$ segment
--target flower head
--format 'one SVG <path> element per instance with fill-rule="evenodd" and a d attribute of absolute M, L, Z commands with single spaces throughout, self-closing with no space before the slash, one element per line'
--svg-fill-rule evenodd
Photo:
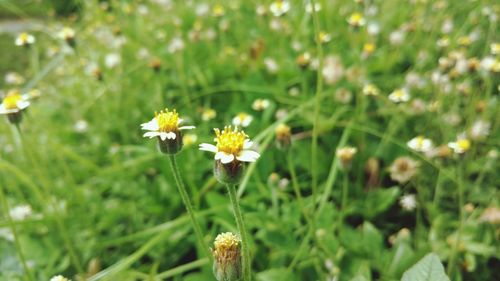
<path fill-rule="evenodd" d="M 235 126 L 244 127 L 248 127 L 252 121 L 253 120 L 253 116 L 244 112 L 242 112 L 238 114 L 232 119 L 232 124 Z"/>
<path fill-rule="evenodd" d="M 350 25 L 357 28 L 358 27 L 364 26 L 366 23 L 366 21 L 361 13 L 356 12 L 356 13 L 351 14 L 347 21 Z"/>
<path fill-rule="evenodd" d="M 285 14 L 289 11 L 290 7 L 290 5 L 288 1 L 280 0 L 276 0 L 270 5 L 269 9 L 272 14 L 277 17 L 281 16 Z"/>
<path fill-rule="evenodd" d="M 213 271 L 215 276 L 218 281 L 235 281 L 241 279 L 241 259 L 240 240 L 235 234 L 228 232 L 222 233 L 217 236 L 214 242 L 214 248 L 212 252 L 214 258 Z"/>
<path fill-rule="evenodd" d="M 466 152 L 470 149 L 471 145 L 470 139 L 469 141 L 468 139 L 461 137 L 460 137 L 454 142 L 449 142 L 448 145 L 452 150 L 453 148 L 454 153 L 458 154 L 462 154 Z"/>
<path fill-rule="evenodd" d="M 407 142 L 407 146 L 413 150 L 420 152 L 429 152 L 433 147 L 433 145 L 432 140 L 428 139 L 423 136 L 418 136 L 414 138 Z"/>
<path fill-rule="evenodd" d="M 406 102 L 410 100 L 410 96 L 408 92 L 409 91 L 404 88 L 400 89 L 398 89 L 394 91 L 390 94 L 388 98 L 392 101 L 396 103 Z"/>
<path fill-rule="evenodd" d="M 291 143 L 291 128 L 287 125 L 282 123 L 277 126 L 275 130 L 277 146 L 281 149 L 285 149 L 289 147 Z"/>
<path fill-rule="evenodd" d="M 417 205 L 417 203 L 416 198 L 414 194 L 409 194 L 402 196 L 399 201 L 399 203 L 403 209 L 407 211 L 411 211 L 415 209 Z"/>
<path fill-rule="evenodd" d="M 160 148 L 162 152 L 169 154 L 174 154 L 179 151 L 182 147 L 182 136 L 180 132 L 182 130 L 190 129 L 194 129 L 194 126 L 184 126 L 178 127 L 183 120 L 179 116 L 175 109 L 171 111 L 167 109 L 160 111 L 160 113 L 155 113 L 155 117 L 150 121 L 146 123 L 141 124 L 141 129 L 148 131 L 142 136 L 151 138 L 156 137 L 160 140 Z"/>
<path fill-rule="evenodd" d="M 262 111 L 268 108 L 270 104 L 270 101 L 267 99 L 256 99 L 252 104 L 252 109 L 253 109 L 257 111 Z"/>
<path fill-rule="evenodd" d="M 398 157 L 389 168 L 390 174 L 391 179 L 396 181 L 400 183 L 406 183 L 416 174 L 419 163 L 416 161 L 408 157 Z"/>
<path fill-rule="evenodd" d="M 68 44 L 73 45 L 74 45 L 75 41 L 75 32 L 72 28 L 68 27 L 63 27 L 63 29 L 58 33 L 58 37 L 66 41 Z"/>
<path fill-rule="evenodd" d="M 254 144 L 248 138 L 244 131 L 241 131 L 236 128 L 234 129 L 227 125 L 221 132 L 219 129 L 214 129 L 216 136 L 214 140 L 217 144 L 215 145 L 204 143 L 200 144 L 200 150 L 207 151 L 215 153 L 215 160 L 219 160 L 223 164 L 227 164 L 235 161 L 248 162 L 254 162 L 261 156 L 258 153 L 248 149 Z"/>
<path fill-rule="evenodd" d="M 30 104 L 27 100 L 27 98 L 23 97 L 19 91 L 17 90 L 11 90 L 3 100 L 1 104 L 0 105 L 0 114 L 8 114 L 17 113 L 23 110 L 29 106 Z"/>
<path fill-rule="evenodd" d="M 25 32 L 19 34 L 15 41 L 15 45 L 18 46 L 28 46 L 35 43 L 36 40 L 34 36 Z"/>
<path fill-rule="evenodd" d="M 364 86 L 362 91 L 364 95 L 369 96 L 378 96 L 380 93 L 380 89 L 379 91 L 378 87 L 373 84 L 368 84 Z"/>
<path fill-rule="evenodd" d="M 348 146 L 346 147 L 338 148 L 336 151 L 336 157 L 337 157 L 342 168 L 345 169 L 350 167 L 352 160 L 354 156 L 357 152 L 357 148 Z"/>

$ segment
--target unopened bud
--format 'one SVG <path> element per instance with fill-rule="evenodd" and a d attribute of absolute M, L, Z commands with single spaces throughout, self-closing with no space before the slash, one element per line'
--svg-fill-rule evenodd
<path fill-rule="evenodd" d="M 276 128 L 275 132 L 276 134 L 276 143 L 279 149 L 281 149 L 285 150 L 289 148 L 291 143 L 291 128 L 288 126 L 284 124 L 279 124 Z"/>
<path fill-rule="evenodd" d="M 219 160 L 215 160 L 214 167 L 214 174 L 217 180 L 223 184 L 238 184 L 241 180 L 244 174 L 245 168 L 245 164 L 239 161 L 235 161 L 225 164 L 224 164 Z"/>
<path fill-rule="evenodd" d="M 222 233 L 217 236 L 214 242 L 214 248 L 212 252 L 214 259 L 213 267 L 213 271 L 215 276 L 218 281 L 237 281 L 241 279 L 242 273 L 241 259 L 240 240 L 235 234 L 228 232 Z"/>

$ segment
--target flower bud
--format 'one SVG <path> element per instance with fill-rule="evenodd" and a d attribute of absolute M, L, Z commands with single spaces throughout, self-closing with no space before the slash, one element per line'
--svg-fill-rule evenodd
<path fill-rule="evenodd" d="M 241 180 L 244 174 L 245 168 L 245 164 L 239 161 L 235 161 L 225 164 L 224 164 L 219 160 L 215 160 L 214 165 L 214 174 L 216 178 L 220 183 L 225 184 L 238 184 Z"/>
<path fill-rule="evenodd" d="M 353 158 L 357 151 L 358 150 L 354 147 L 344 147 L 337 149 L 336 154 L 337 157 L 341 168 L 345 170 L 350 168 L 352 161 Z"/>
<path fill-rule="evenodd" d="M 213 271 L 215 276 L 218 281 L 237 281 L 241 279 L 242 273 L 241 259 L 240 240 L 237 236 L 229 232 L 225 232 L 227 233 L 222 233 L 217 236 L 214 242 L 214 248 L 212 252 L 214 259 L 213 267 Z"/>
<path fill-rule="evenodd" d="M 276 128 L 275 132 L 276 136 L 276 144 L 279 149 L 281 149 L 285 150 L 289 148 L 291 144 L 291 128 L 288 126 L 284 124 L 279 124 Z"/>
<path fill-rule="evenodd" d="M 161 137 L 158 137 L 158 146 L 160 151 L 165 154 L 175 154 L 179 152 L 182 149 L 183 145 L 183 139 L 182 135 L 180 131 L 176 132 L 175 133 L 175 138 L 173 139 L 165 138 L 167 139 L 162 140 Z"/>

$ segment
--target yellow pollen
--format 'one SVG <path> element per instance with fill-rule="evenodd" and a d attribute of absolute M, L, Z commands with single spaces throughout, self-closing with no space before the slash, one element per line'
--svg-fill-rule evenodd
<path fill-rule="evenodd" d="M 224 233 L 222 233 L 217 236 L 214 242 L 214 244 L 215 250 L 221 252 L 221 251 L 225 251 L 238 247 L 239 243 L 239 239 L 238 238 L 235 234 L 228 232 Z"/>
<path fill-rule="evenodd" d="M 351 22 L 351 24 L 355 25 L 359 25 L 362 21 L 363 20 L 363 16 L 359 13 L 355 13 L 350 16 L 349 22 Z"/>
<path fill-rule="evenodd" d="M 155 117 L 159 127 L 160 132 L 174 132 L 178 130 L 179 116 L 175 109 L 172 112 L 167 109 L 164 110 L 160 111 L 160 113 L 155 113 Z"/>
<path fill-rule="evenodd" d="M 234 130 L 229 126 L 226 126 L 222 132 L 218 129 L 213 129 L 215 130 L 216 138 L 213 140 L 216 142 L 218 150 L 226 153 L 236 155 L 243 150 L 243 146 L 245 141 L 248 137 L 243 131 L 239 131 L 236 127 Z"/>
<path fill-rule="evenodd" d="M 24 32 L 20 34 L 19 37 L 22 42 L 27 42 L 28 40 L 28 33 Z"/>
<path fill-rule="evenodd" d="M 461 139 L 457 141 L 457 145 L 461 150 L 465 151 L 469 150 L 471 144 L 469 140 L 467 139 Z"/>
<path fill-rule="evenodd" d="M 10 110 L 11 109 L 16 109 L 18 108 L 17 103 L 22 100 L 22 96 L 18 93 L 14 93 L 9 95 L 3 100 L 3 104 L 5 108 L 6 109 Z"/>

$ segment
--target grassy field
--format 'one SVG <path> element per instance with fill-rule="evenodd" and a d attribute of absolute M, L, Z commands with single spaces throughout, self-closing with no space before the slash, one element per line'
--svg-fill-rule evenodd
<path fill-rule="evenodd" d="M 46 8 L 47 1 L 31 1 L 26 11 L 15 1 L 0 0 L 1 15 L 43 15 L 42 23 L 23 37 L 17 34 L 0 34 L 0 93 L 2 97 L 0 131 L 0 281 L 120 280 L 250 281 L 500 280 L 499 111 L 500 35 L 498 28 L 500 5 L 494 0 L 383 0 L 197 1 L 143 0 L 139 1 L 97 0 L 82 1 L 77 13 L 62 17 Z M 175 109 L 185 125 L 197 128 L 179 131 Z M 147 138 L 145 127 L 169 138 Z M 234 125 L 245 134 L 227 129 L 216 135 L 215 129 Z"/>

